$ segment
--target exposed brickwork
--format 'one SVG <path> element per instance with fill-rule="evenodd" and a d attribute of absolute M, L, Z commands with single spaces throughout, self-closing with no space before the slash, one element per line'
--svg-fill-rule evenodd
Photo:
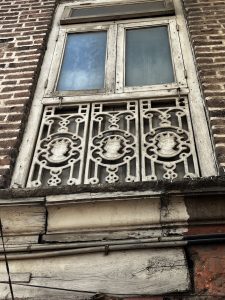
<path fill-rule="evenodd" d="M 194 265 L 194 277 L 195 293 L 198 295 L 204 295 L 212 297 L 224 297 L 225 300 L 225 244 L 221 245 L 196 246 L 191 249 L 191 255 Z"/>
<path fill-rule="evenodd" d="M 216 154 L 222 170 L 225 165 L 225 21 L 224 17 L 225 7 L 225 2 L 222 0 L 183 0 L 188 22 L 189 30 L 194 49 L 200 80 L 202 84 L 202 88 L 208 108 L 213 132 L 216 151 Z"/>
<path fill-rule="evenodd" d="M 186 235 L 209 234 L 218 234 L 225 233 L 225 225 L 205 225 L 203 226 L 189 226 L 188 231 L 184 234 Z"/>
<path fill-rule="evenodd" d="M 26 119 L 28 110 L 31 103 L 32 97 L 46 45 L 46 39 L 51 23 L 56 0 L 2 0 L 0 7 L 0 78 L 0 187 L 4 187 L 8 184 L 11 167 L 20 142 L 20 138 Z"/>

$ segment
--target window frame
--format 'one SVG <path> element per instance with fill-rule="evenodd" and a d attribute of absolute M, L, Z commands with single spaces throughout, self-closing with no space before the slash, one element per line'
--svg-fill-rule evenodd
<path fill-rule="evenodd" d="M 159 18 L 154 18 L 154 20 L 145 19 L 137 20 L 136 19 L 122 22 L 117 22 L 118 26 L 117 58 L 116 77 L 116 91 L 119 93 L 127 92 L 144 91 L 168 90 L 170 89 L 187 88 L 187 83 L 185 77 L 185 73 L 181 50 L 179 43 L 179 39 L 176 27 L 176 21 L 174 17 L 161 17 Z M 169 42 L 170 46 L 171 58 L 173 68 L 174 78 L 175 79 L 173 83 L 169 83 L 153 85 L 136 86 L 128 87 L 125 86 L 125 47 L 126 29 L 130 29 L 154 27 L 164 26 L 167 25 Z"/>
<path fill-rule="evenodd" d="M 115 36 L 116 32 L 115 31 L 116 28 L 110 23 L 106 24 L 100 23 L 102 24 L 94 24 L 76 25 L 78 26 L 70 25 L 64 26 L 60 30 L 57 42 L 52 61 L 52 63 L 49 75 L 50 80 L 48 82 L 47 87 L 45 91 L 45 97 L 56 97 L 65 96 L 84 95 L 88 95 L 110 93 L 114 91 L 114 87 L 111 83 L 115 81 L 115 75 L 114 67 L 116 59 L 114 50 Z M 97 32 L 100 31 L 107 31 L 106 57 L 105 62 L 105 70 L 104 89 L 89 89 L 85 90 L 63 91 L 57 91 L 56 88 L 62 65 L 67 37 L 68 34 L 74 33 Z"/>
<path fill-rule="evenodd" d="M 60 30 L 54 54 L 53 56 L 51 69 L 49 74 L 49 78 L 45 92 L 45 97 L 49 98 L 54 97 L 67 97 L 81 95 L 116 94 L 146 91 L 151 92 L 161 91 L 167 93 L 168 91 L 180 89 L 187 89 L 187 82 L 185 76 L 185 72 L 181 49 L 179 43 L 179 38 L 177 30 L 175 17 L 168 16 L 170 17 L 159 17 L 149 20 L 149 18 L 137 19 L 133 19 L 114 22 L 89 23 L 87 24 L 63 25 Z M 125 33 L 127 28 L 131 29 L 149 27 L 158 27 L 161 26 L 167 26 L 168 30 L 168 36 L 170 45 L 171 59 L 173 68 L 174 78 L 174 83 L 126 87 L 125 82 Z M 97 31 L 107 31 L 107 36 L 105 74 L 105 88 L 100 90 L 96 89 L 86 90 L 62 91 L 57 91 L 56 88 L 62 64 L 67 35 L 70 33 L 76 33 L 95 32 Z"/>

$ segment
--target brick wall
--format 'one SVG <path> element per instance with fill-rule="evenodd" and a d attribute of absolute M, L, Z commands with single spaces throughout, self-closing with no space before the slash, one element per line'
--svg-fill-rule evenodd
<path fill-rule="evenodd" d="M 225 297 L 225 245 L 213 244 L 215 245 L 208 245 L 203 247 L 201 246 L 196 246 L 191 248 L 191 257 L 194 264 L 194 269 L 193 267 L 194 275 L 194 279 L 195 293 L 200 296 L 201 295 L 205 295 L 206 299 L 213 299 L 217 297 Z"/>
<path fill-rule="evenodd" d="M 56 0 L 2 0 L 0 6 L 0 87 L 0 187 L 6 186 L 9 182 L 11 169 L 18 150 L 23 129 L 31 102 L 43 56 L 45 49 L 47 35 L 50 28 L 55 4 Z"/>
<path fill-rule="evenodd" d="M 224 173 L 223 168 L 225 165 L 225 0 L 183 0 L 187 18 L 191 40 L 192 40 L 200 80 L 204 96 L 209 113 L 211 126 L 214 136 L 215 149 L 222 173 Z"/>

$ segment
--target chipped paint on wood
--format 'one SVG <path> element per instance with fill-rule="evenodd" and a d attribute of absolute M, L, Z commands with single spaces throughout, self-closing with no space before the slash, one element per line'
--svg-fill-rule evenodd
<path fill-rule="evenodd" d="M 25 285 L 32 290 L 32 286 L 71 291 L 85 293 L 121 295 L 155 295 L 165 293 L 178 292 L 183 292 L 188 290 L 190 285 L 188 270 L 186 264 L 186 260 L 182 249 L 178 248 L 176 249 L 157 249 L 141 250 L 121 251 L 115 252 L 105 255 L 101 253 L 89 254 L 83 254 L 75 256 L 65 256 L 52 258 L 15 261 L 10 261 L 10 268 L 11 272 L 16 273 L 23 268 L 23 272 L 32 273 L 30 282 Z M 6 295 L 2 290 L 0 299 L 4 299 Z M 39 288 L 36 292 L 38 297 Z M 21 298 L 17 299 L 23 299 L 21 293 Z"/>

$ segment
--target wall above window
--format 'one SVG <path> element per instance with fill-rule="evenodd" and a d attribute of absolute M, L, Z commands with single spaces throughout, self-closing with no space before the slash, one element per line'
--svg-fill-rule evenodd
<path fill-rule="evenodd" d="M 144 17 L 149 17 L 163 15 L 171 15 L 175 13 L 173 2 L 172 0 L 151 0 L 153 1 L 143 2 L 127 3 L 125 4 L 121 3 L 117 4 L 99 5 L 93 7 L 93 5 L 82 7 L 72 7 L 66 6 L 61 21 L 60 19 L 61 24 L 83 23 L 90 22 L 102 21 L 113 20 L 126 19 Z"/>

